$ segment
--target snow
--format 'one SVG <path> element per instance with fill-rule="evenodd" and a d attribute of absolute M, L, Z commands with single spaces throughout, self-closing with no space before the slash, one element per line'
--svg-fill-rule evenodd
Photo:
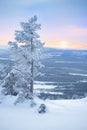
<path fill-rule="evenodd" d="M 4 58 L 0 57 L 0 60 L 8 60 L 8 58 Z"/>
<path fill-rule="evenodd" d="M 0 64 L 0 69 L 1 71 L 4 67 L 4 65 L 2 64 Z"/>
<path fill-rule="evenodd" d="M 55 61 L 55 63 L 67 63 L 68 64 L 72 63 L 76 63 L 78 62 L 69 61 L 65 61 L 59 60 L 61 61 L 57 60 L 59 61 Z M 81 61 L 81 63 L 82 63 L 82 62 Z"/>
<path fill-rule="evenodd" d="M 33 88 L 38 89 L 51 89 L 57 87 L 56 85 L 46 85 L 46 82 L 35 82 L 35 87 Z M 49 83 L 51 83 L 50 81 Z"/>
<path fill-rule="evenodd" d="M 86 124 L 87 118 L 87 98 L 76 100 L 44 100 L 46 101 L 41 100 L 36 97 L 34 99 L 37 105 L 35 107 L 31 108 L 30 106 L 30 102 L 28 101 L 26 101 L 23 103 L 18 104 L 14 106 L 13 102 L 15 101 L 16 97 L 10 96 L 6 96 L 8 97 L 4 98 L 2 104 L 0 104 L 0 130 L 87 130 L 87 122 Z M 47 112 L 44 114 L 39 114 L 38 112 L 38 108 L 42 102 L 43 103 L 47 106 Z"/>
<path fill-rule="evenodd" d="M 49 89 L 57 87 L 58 86 L 50 85 L 45 85 L 41 84 L 43 85 L 37 84 L 35 84 L 35 89 L 39 89 L 39 88 L 43 89 L 41 88 L 45 89 Z"/>
<path fill-rule="evenodd" d="M 84 79 L 84 80 L 77 81 L 77 83 L 82 82 L 82 83 L 86 83 L 87 81 L 87 80 Z"/>
<path fill-rule="evenodd" d="M 87 76 L 87 74 L 83 74 L 77 73 L 69 73 L 69 75 L 73 75 L 82 76 Z"/>
<path fill-rule="evenodd" d="M 63 92 L 49 92 L 45 90 L 35 90 L 36 93 L 44 92 L 42 93 L 47 94 L 52 94 L 59 95 L 63 95 Z"/>

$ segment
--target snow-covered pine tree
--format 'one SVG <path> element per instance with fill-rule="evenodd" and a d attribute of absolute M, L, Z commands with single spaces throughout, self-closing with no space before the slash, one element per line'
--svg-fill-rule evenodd
<path fill-rule="evenodd" d="M 33 95 L 33 91 L 34 77 L 39 74 L 37 70 L 37 67 L 42 67 L 41 63 L 40 62 L 41 52 L 43 48 L 44 43 L 42 43 L 39 39 L 40 36 L 38 35 L 36 31 L 40 29 L 41 29 L 41 25 L 37 23 L 37 16 L 34 16 L 33 18 L 32 16 L 28 22 L 22 22 L 20 23 L 21 25 L 22 30 L 18 31 L 15 32 L 15 42 L 10 42 L 8 43 L 11 47 L 15 56 L 16 62 L 17 62 L 14 67 L 15 69 L 13 70 L 17 70 L 21 76 L 24 80 L 27 85 L 26 84 L 26 88 L 30 88 L 28 90 L 31 94 L 32 95 Z M 15 86 L 14 87 L 15 89 Z"/>

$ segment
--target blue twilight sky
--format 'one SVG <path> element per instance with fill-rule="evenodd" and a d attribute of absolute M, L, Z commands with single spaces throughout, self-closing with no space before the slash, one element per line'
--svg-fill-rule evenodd
<path fill-rule="evenodd" d="M 18 29 L 20 29 L 20 22 L 22 21 L 26 21 L 32 16 L 36 14 L 38 18 L 38 22 L 41 23 L 42 27 L 42 29 L 40 32 L 42 42 L 43 41 L 45 41 L 48 46 L 56 46 L 57 43 L 58 45 L 60 41 L 62 41 L 61 44 L 64 45 L 69 42 L 70 42 L 78 44 L 87 44 L 87 1 L 85 0 L 0 0 L 0 44 L 7 44 L 8 41 L 13 39 L 14 37 L 14 31 Z"/>

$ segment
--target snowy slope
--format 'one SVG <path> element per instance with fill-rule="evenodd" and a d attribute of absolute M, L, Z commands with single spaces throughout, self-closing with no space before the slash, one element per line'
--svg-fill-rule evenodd
<path fill-rule="evenodd" d="M 22 104 L 19 104 L 15 106 L 11 103 L 14 102 L 15 98 L 13 97 L 8 96 L 0 106 L 0 130 L 87 130 L 87 122 L 86 124 L 87 118 L 87 98 L 78 100 L 49 100 L 43 101 L 37 98 L 35 98 L 35 102 L 38 104 L 33 108 L 30 108 L 29 103 L 29 101 L 26 102 Z M 37 113 L 38 107 L 41 103 L 45 103 L 47 107 L 47 113 L 43 114 L 39 114 L 38 111 Z"/>

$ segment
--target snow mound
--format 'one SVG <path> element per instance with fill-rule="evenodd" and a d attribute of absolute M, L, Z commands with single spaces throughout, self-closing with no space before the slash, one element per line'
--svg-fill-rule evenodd
<path fill-rule="evenodd" d="M 87 122 L 86 124 L 87 116 L 87 98 L 76 100 L 46 100 L 44 101 L 36 97 L 35 96 L 34 101 L 37 105 L 31 109 L 29 101 L 25 101 L 24 103 L 20 103 L 14 106 L 13 104 L 16 99 L 16 97 L 10 96 L 6 96 L 8 97 L 4 98 L 2 104 L 0 104 L 0 130 L 87 130 Z M 47 108 L 47 112 L 44 114 L 39 114 L 38 111 L 38 106 L 41 104 L 45 104 Z"/>

